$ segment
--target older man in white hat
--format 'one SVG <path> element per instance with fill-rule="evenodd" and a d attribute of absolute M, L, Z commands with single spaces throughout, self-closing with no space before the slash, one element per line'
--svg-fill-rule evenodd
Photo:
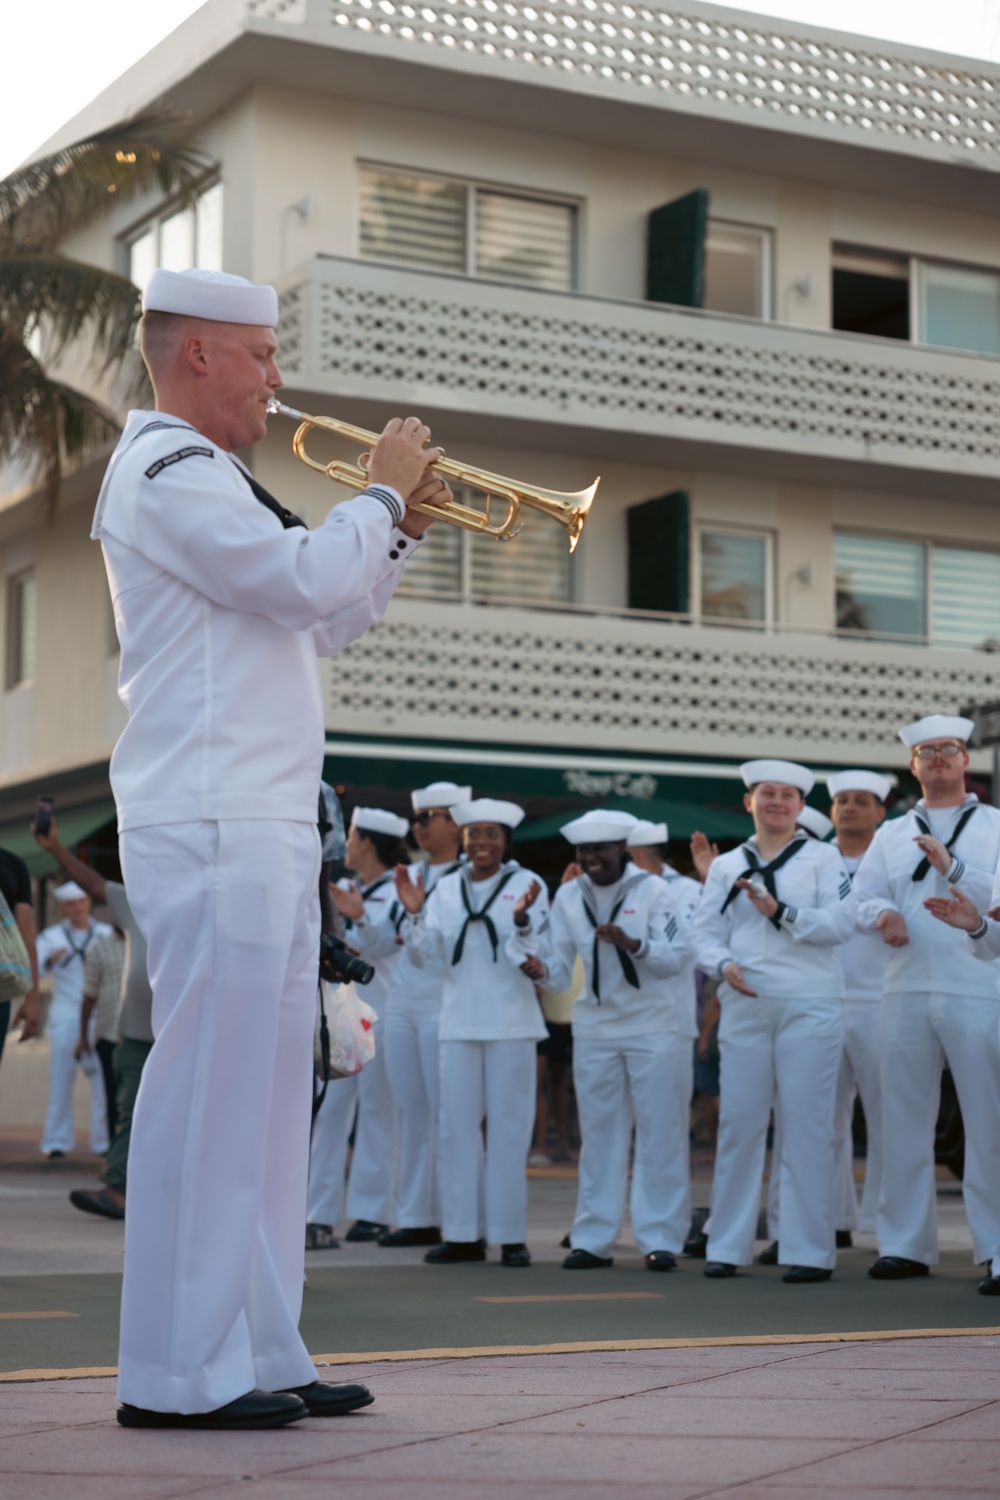
<path fill-rule="evenodd" d="M 297 1328 L 301 1297 L 312 1036 L 319 936 L 317 800 L 325 727 L 315 657 L 340 650 L 382 615 L 425 523 L 408 506 L 446 491 L 429 470 L 428 430 L 417 418 L 392 419 L 374 446 L 368 491 L 334 508 L 311 533 L 256 482 L 235 455 L 265 436 L 269 403 L 282 384 L 275 360 L 275 290 L 224 273 L 156 271 L 144 294 L 140 346 L 155 388 L 156 412 L 131 411 L 99 495 L 92 533 L 102 544 L 122 653 L 119 690 L 130 718 L 111 760 L 125 882 L 136 918 L 148 941 L 155 1043 L 146 1066 L 132 1133 L 119 1369 L 120 1422 L 133 1426 L 272 1426 L 365 1403 L 369 1393 L 320 1385 Z"/>
<path fill-rule="evenodd" d="M 934 907 L 957 890 L 980 912 L 987 909 L 1000 854 L 1000 813 L 966 792 L 967 744 L 974 722 L 961 716 L 933 714 L 899 730 L 924 795 L 907 815 L 885 824 L 876 835 L 855 877 L 859 927 L 880 934 L 888 949 L 879 1032 L 883 1110 L 883 1175 L 877 1218 L 879 1258 L 868 1274 L 882 1281 L 924 1276 L 938 1260 L 934 1144 L 942 1065 L 947 1062 L 955 1082 L 965 1126 L 964 1198 L 978 1263 L 1000 1257 L 1000 1040 L 995 975 L 974 957 L 962 932 L 935 918 Z"/>
<path fill-rule="evenodd" d="M 108 1149 L 107 1105 L 103 1077 L 92 1052 L 77 1061 L 76 1045 L 79 1040 L 86 954 L 97 939 L 112 935 L 112 927 L 91 917 L 91 899 L 77 882 L 70 880 L 56 887 L 53 893 L 61 908 L 61 921 L 44 929 L 35 940 L 39 974 L 51 976 L 52 992 L 47 1024 L 50 1051 L 49 1068 L 49 1098 L 40 1150 L 47 1157 L 60 1157 L 71 1153 L 75 1146 L 73 1092 L 78 1066 L 85 1067 L 91 1092 L 90 1149 L 99 1156 Z"/>

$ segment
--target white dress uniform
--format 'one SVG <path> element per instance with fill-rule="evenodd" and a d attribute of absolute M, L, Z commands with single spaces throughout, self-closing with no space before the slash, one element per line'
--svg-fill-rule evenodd
<path fill-rule="evenodd" d="M 668 883 L 628 862 L 620 880 L 608 886 L 598 886 L 585 875 L 560 887 L 553 901 L 546 954 L 547 984 L 557 991 L 569 985 L 578 953 L 585 962 L 585 982 L 572 1010 L 574 1084 L 581 1130 L 578 1203 L 570 1237 L 571 1246 L 601 1258 L 610 1257 L 621 1227 L 628 1184 L 628 1167 L 633 1115 L 636 1133 L 630 1204 L 633 1230 L 640 1252 L 681 1251 L 690 1221 L 689 1115 L 693 1081 L 693 1004 L 681 978 L 691 956 L 687 928 L 678 915 Z M 634 955 L 595 938 L 594 927 L 613 922 L 642 945 Z M 516 930 L 515 943 L 531 944 L 531 931 Z M 574 842 L 604 842 L 596 836 L 579 840 L 562 830 Z"/>
<path fill-rule="evenodd" d="M 363 889 L 364 917 L 358 922 L 345 921 L 345 938 L 376 971 L 371 981 L 358 992 L 379 1016 L 373 1026 L 376 1052 L 371 1062 L 355 1077 L 331 1080 L 313 1122 L 307 1205 L 307 1222 L 336 1226 L 345 1217 L 388 1225 L 394 1221 L 398 1150 L 396 1113 L 386 1064 L 386 1011 L 393 973 L 400 959 L 396 928 L 404 913 L 396 898 L 393 873 L 388 871 Z M 347 1147 L 356 1113 L 357 1118 L 350 1174 L 345 1186 Z M 349 881 L 339 882 L 342 889 L 350 889 Z"/>
<path fill-rule="evenodd" d="M 73 1105 L 73 1089 L 80 1064 L 74 1054 L 80 1035 L 80 1020 L 84 989 L 84 961 L 86 953 L 95 940 L 111 934 L 112 930 L 107 924 L 91 919 L 86 930 L 75 930 L 67 920 L 44 929 L 35 940 L 39 973 L 52 975 L 52 994 L 46 1027 L 50 1048 L 49 1071 L 49 1096 L 40 1150 L 44 1153 L 56 1151 L 69 1154 L 75 1149 L 76 1139 Z M 95 1155 L 108 1150 L 106 1095 L 99 1067 L 94 1066 L 88 1075 L 90 1101 L 89 1144 Z"/>
<path fill-rule="evenodd" d="M 931 1265 L 938 1262 L 935 1177 L 933 1148 L 943 1060 L 952 1071 L 964 1120 L 966 1146 L 963 1191 L 977 1262 L 989 1261 L 1000 1252 L 1000 1010 L 994 973 L 974 958 L 964 933 L 932 917 L 922 904 L 928 896 L 949 897 L 949 885 L 957 885 L 982 912 L 987 909 L 1000 856 L 1000 812 L 968 795 L 960 806 L 929 810 L 923 803 L 879 829 L 855 877 L 859 927 L 872 934 L 882 911 L 900 912 L 908 926 L 909 944 L 886 950 L 879 1039 L 883 1108 L 883 1178 L 877 1217 L 878 1253 Z M 926 830 L 953 848 L 954 862 L 946 879 L 927 863 L 913 838 Z"/>
<path fill-rule="evenodd" d="M 245 472 L 227 452 L 170 414 L 131 411 L 102 486 L 92 533 L 102 544 L 121 649 L 119 691 L 130 718 L 111 760 L 111 780 L 118 807 L 122 867 L 131 907 L 147 942 L 155 1043 L 144 1070 L 132 1126 L 118 1386 L 121 1400 L 141 1408 L 184 1413 L 211 1411 L 256 1388 L 278 1390 L 311 1383 L 316 1373 L 297 1329 L 302 1293 L 313 1040 L 319 935 L 317 798 L 324 753 L 324 710 L 315 657 L 339 651 L 383 614 L 414 545 L 397 527 L 405 511 L 397 493 L 381 486 L 336 506 L 317 530 L 289 529 L 253 495 Z M 277 317 L 276 294 L 225 278 L 225 305 L 200 315 L 271 327 Z M 165 280 L 186 286 L 204 273 L 155 273 L 143 304 Z"/>
<path fill-rule="evenodd" d="M 440 1103 L 440 1173 L 444 1237 L 449 1242 L 471 1243 L 484 1237 L 490 1244 L 523 1244 L 527 1235 L 527 1156 L 533 1134 L 536 1093 L 536 1043 L 547 1034 L 533 983 L 519 968 L 526 954 L 511 943 L 514 905 L 538 878 L 511 859 L 490 879 L 475 882 L 466 867 L 441 879 L 422 913 L 408 920 L 406 942 L 418 966 L 428 963 L 445 978 L 440 1023 L 441 1098 Z M 549 917 L 544 883 L 542 889 L 531 912 L 533 932 L 543 934 Z M 483 1119 L 488 1135 L 483 1177 Z"/>
<path fill-rule="evenodd" d="M 707 973 L 720 975 L 720 1126 L 707 1257 L 711 1260 L 742 1266 L 751 1263 L 769 1116 L 775 1093 L 785 1122 L 785 1140 L 780 1163 L 780 1262 L 831 1270 L 835 1264 L 833 1124 L 836 1086 L 843 1043 L 843 976 L 836 950 L 854 928 L 855 899 L 838 850 L 802 835 L 793 839 L 768 867 L 754 839 L 713 861 L 693 923 L 697 963 Z M 735 881 L 756 868 L 769 875 L 782 910 L 774 920 L 760 915 L 744 892 L 734 890 Z M 738 965 L 756 998 L 737 993 L 721 976 L 730 961 Z"/>

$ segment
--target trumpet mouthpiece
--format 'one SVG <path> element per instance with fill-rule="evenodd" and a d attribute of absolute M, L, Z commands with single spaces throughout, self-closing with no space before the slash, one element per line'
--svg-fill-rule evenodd
<path fill-rule="evenodd" d="M 275 397 L 271 397 L 267 403 L 266 410 L 268 415 L 280 415 L 298 420 L 302 420 L 303 416 L 301 412 L 282 403 Z"/>

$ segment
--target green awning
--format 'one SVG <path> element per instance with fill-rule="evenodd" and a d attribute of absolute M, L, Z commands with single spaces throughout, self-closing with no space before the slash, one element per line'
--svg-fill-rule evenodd
<path fill-rule="evenodd" d="M 601 805 L 627 812 L 638 818 L 655 823 L 666 823 L 670 839 L 688 840 L 696 830 L 710 835 L 713 840 L 746 839 L 752 831 L 752 822 L 745 812 L 679 800 L 658 798 L 646 802 L 626 798 L 608 798 Z M 555 837 L 574 814 L 560 813 L 521 824 L 516 836 L 519 841 L 533 841 Z"/>
<path fill-rule="evenodd" d="M 114 799 L 108 798 L 63 811 L 56 805 L 55 812 L 59 840 L 65 847 L 71 849 L 117 817 Z M 24 858 L 32 875 L 40 877 L 54 874 L 59 870 L 55 860 L 36 843 L 26 820 L 0 825 L 0 846 Z"/>

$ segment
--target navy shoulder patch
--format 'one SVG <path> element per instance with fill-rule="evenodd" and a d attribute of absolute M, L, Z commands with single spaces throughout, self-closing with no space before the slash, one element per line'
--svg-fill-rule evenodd
<path fill-rule="evenodd" d="M 214 452 L 212 448 L 192 445 L 183 448 L 158 460 L 145 470 L 145 474 L 148 479 L 153 479 L 164 469 L 192 456 L 206 456 L 214 459 Z"/>

